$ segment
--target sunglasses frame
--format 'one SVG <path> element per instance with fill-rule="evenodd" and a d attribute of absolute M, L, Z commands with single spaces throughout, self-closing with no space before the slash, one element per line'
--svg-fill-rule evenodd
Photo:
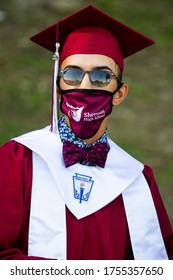
<path fill-rule="evenodd" d="M 85 71 L 79 68 L 68 67 L 60 71 L 59 77 L 62 77 L 64 82 L 68 85 L 72 86 L 76 86 L 81 84 L 82 81 L 86 74 L 88 74 L 89 78 L 90 81 L 92 85 L 99 87 L 104 87 L 110 84 L 111 81 L 113 77 L 118 81 L 118 83 L 122 84 L 122 83 L 118 78 L 111 70 L 107 69 L 102 69 L 96 68 L 90 71 Z M 95 71 L 100 71 L 105 72 L 110 74 L 110 81 L 107 83 L 103 85 L 99 85 L 94 83 L 91 79 L 91 76 L 90 75 Z M 82 75 L 82 77 L 81 81 L 73 84 L 67 83 L 67 82 L 64 78 L 64 74 L 68 69 L 72 69 L 81 71 Z"/>

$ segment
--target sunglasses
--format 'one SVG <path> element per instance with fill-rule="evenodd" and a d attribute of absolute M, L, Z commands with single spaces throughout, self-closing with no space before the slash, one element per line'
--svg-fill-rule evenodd
<path fill-rule="evenodd" d="M 110 70 L 106 69 L 94 69 L 90 71 L 83 71 L 82 69 L 78 68 L 68 67 L 70 68 L 64 68 L 66 69 L 60 71 L 60 77 L 62 77 L 64 81 L 67 85 L 74 86 L 75 86 L 79 85 L 82 81 L 86 73 L 90 76 L 89 77 L 91 84 L 97 87 L 104 87 L 108 85 L 113 77 L 121 84 L 122 84 L 115 74 Z"/>

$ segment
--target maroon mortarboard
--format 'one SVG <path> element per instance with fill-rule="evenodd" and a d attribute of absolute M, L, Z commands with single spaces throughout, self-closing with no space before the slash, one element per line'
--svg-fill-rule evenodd
<path fill-rule="evenodd" d="M 124 66 L 124 59 L 129 56 L 155 43 L 153 40 L 127 26 L 93 6 L 90 5 L 59 21 L 38 33 L 30 38 L 34 42 L 49 50 L 55 54 L 54 88 L 53 110 L 54 118 L 56 118 L 55 100 L 56 92 L 56 79 L 58 71 L 59 61 L 60 59 L 60 64 L 67 56 L 74 54 L 102 54 L 111 57 L 119 66 L 123 72 Z"/>
<path fill-rule="evenodd" d="M 115 19 L 93 6 L 90 5 L 57 22 L 53 25 L 47 28 L 33 36 L 30 39 L 36 43 L 49 50 L 55 53 L 55 44 L 58 42 L 60 45 L 59 53 L 60 51 L 60 58 L 63 47 L 64 43 L 71 32 L 72 32 L 83 27 L 98 27 L 108 31 L 113 35 L 115 39 L 118 43 L 123 59 L 153 44 L 154 42 L 153 40 L 127 26 Z M 101 44 L 97 43 L 97 46 L 99 53 L 107 52 L 107 46 L 105 41 Z M 78 46 L 80 43 L 80 36 L 81 32 L 78 32 Z M 116 55 L 111 54 L 115 57 Z M 68 46 L 70 47 L 70 43 Z"/>

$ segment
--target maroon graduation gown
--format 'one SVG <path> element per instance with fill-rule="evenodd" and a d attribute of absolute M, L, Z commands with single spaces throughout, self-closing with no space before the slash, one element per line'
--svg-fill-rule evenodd
<path fill-rule="evenodd" d="M 15 259 L 19 260 L 32 259 L 45 259 L 39 256 L 28 256 L 28 236 L 30 208 L 32 180 L 32 151 L 20 144 L 13 141 L 11 141 L 0 148 L 0 259 Z M 96 212 L 84 218 L 77 220 L 71 212 L 66 208 L 67 238 L 67 259 L 72 260 L 80 260 L 85 259 L 92 260 L 111 259 L 116 260 L 133 259 L 133 255 L 131 247 L 125 212 L 121 194 L 120 196 L 103 208 Z M 143 173 L 147 180 L 151 190 L 161 228 L 162 233 L 169 259 L 173 259 L 173 234 L 169 219 L 158 190 L 152 171 L 149 167 L 145 166 Z M 58 224 L 58 216 L 57 221 Z"/>

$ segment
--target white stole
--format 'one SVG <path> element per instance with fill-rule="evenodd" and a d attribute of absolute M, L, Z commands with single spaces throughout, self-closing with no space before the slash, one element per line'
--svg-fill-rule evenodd
<path fill-rule="evenodd" d="M 29 234 L 29 255 L 34 255 L 51 258 L 66 259 L 66 227 L 65 204 L 78 220 L 95 212 L 103 207 L 122 194 L 126 212 L 132 246 L 135 259 L 167 259 L 167 256 L 159 224 L 154 205 L 148 185 L 142 173 L 143 165 L 125 152 L 109 139 L 111 150 L 110 148 L 105 168 L 84 166 L 80 164 L 76 164 L 68 168 L 64 168 L 64 163 L 62 157 L 62 144 L 58 135 L 50 132 L 48 128 L 32 132 L 13 139 L 29 148 L 33 151 L 33 178 L 31 208 Z M 83 185 L 85 186 L 83 195 L 86 199 L 80 201 L 78 193 Z M 146 200 L 148 203 L 141 203 Z"/>

